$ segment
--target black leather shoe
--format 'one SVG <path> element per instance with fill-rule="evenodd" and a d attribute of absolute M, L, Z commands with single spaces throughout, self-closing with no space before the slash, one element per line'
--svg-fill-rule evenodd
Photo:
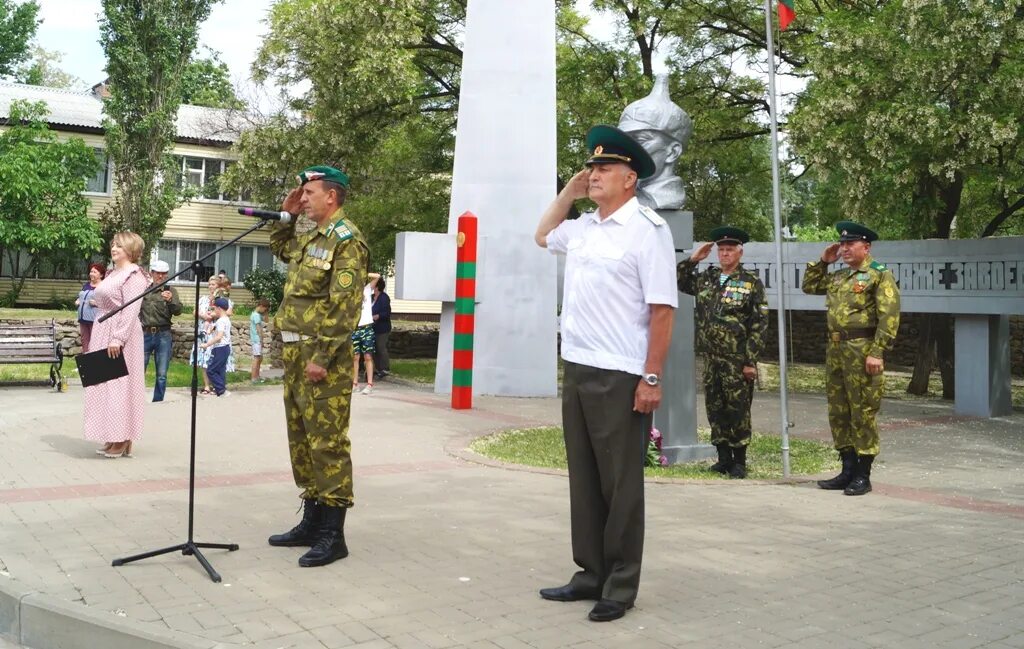
<path fill-rule="evenodd" d="M 856 476 L 843 491 L 844 495 L 853 496 L 865 495 L 872 490 L 871 484 L 869 478 L 865 476 Z"/>
<path fill-rule="evenodd" d="M 856 474 L 858 462 L 858 457 L 855 451 L 851 449 L 845 449 L 839 453 L 842 461 L 842 469 L 840 473 L 831 479 L 817 481 L 817 485 L 822 489 L 829 490 L 844 490 L 850 483 Z"/>
<path fill-rule="evenodd" d="M 591 621 L 601 622 L 614 620 L 623 617 L 627 609 L 632 608 L 633 604 L 628 604 L 609 599 L 600 599 L 590 612 L 588 616 Z"/>
<path fill-rule="evenodd" d="M 541 597 L 547 600 L 568 602 L 586 600 L 600 600 L 600 593 L 583 590 L 568 584 L 564 586 L 551 588 L 544 588 L 539 591 Z"/>
<path fill-rule="evenodd" d="M 318 537 L 318 529 L 321 521 L 322 509 L 321 505 L 314 499 L 304 499 L 303 504 L 304 509 L 302 521 L 286 533 L 271 535 L 268 540 L 269 545 L 281 547 L 312 546 Z"/>
<path fill-rule="evenodd" d="M 339 559 L 345 558 L 349 554 L 344 535 L 344 528 L 346 508 L 322 505 L 322 512 L 319 536 L 308 552 L 298 559 L 298 564 L 302 567 L 314 567 L 327 565 Z"/>

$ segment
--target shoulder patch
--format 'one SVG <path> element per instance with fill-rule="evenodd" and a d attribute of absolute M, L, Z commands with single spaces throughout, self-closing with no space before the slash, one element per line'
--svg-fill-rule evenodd
<path fill-rule="evenodd" d="M 887 267 L 883 263 L 876 261 L 871 261 L 870 267 L 876 270 L 881 272 L 887 270 Z"/>
<path fill-rule="evenodd" d="M 337 237 L 339 241 L 345 241 L 354 237 L 354 234 L 346 223 L 344 219 L 341 219 L 332 226 L 333 233 Z"/>
<path fill-rule="evenodd" d="M 667 222 L 652 209 L 646 206 L 641 205 L 639 208 L 640 213 L 642 214 L 656 226 L 663 226 Z"/>

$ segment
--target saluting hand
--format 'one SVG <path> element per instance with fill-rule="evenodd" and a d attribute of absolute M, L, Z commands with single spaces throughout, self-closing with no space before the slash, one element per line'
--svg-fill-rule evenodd
<path fill-rule="evenodd" d="M 303 189 L 301 185 L 291 190 L 282 203 L 282 210 L 294 214 L 299 214 L 302 210 L 301 202 L 302 204 Z"/>
<path fill-rule="evenodd" d="M 834 243 L 827 247 L 823 253 L 821 259 L 823 261 L 830 264 L 838 260 L 840 244 L 838 243 Z"/>
<path fill-rule="evenodd" d="M 702 244 L 694 250 L 690 257 L 690 262 L 700 262 L 708 257 L 714 244 L 713 242 L 707 242 Z"/>
<path fill-rule="evenodd" d="M 574 200 L 585 198 L 589 195 L 589 190 L 590 168 L 585 168 L 574 175 L 569 181 L 563 189 L 563 193 L 569 196 Z"/>

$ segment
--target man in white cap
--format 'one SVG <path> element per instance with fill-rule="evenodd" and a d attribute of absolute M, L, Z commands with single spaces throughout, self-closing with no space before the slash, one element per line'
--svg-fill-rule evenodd
<path fill-rule="evenodd" d="M 140 319 L 144 334 L 144 362 L 147 369 L 151 353 L 155 359 L 156 378 L 153 401 L 158 402 L 163 401 L 165 393 L 167 376 L 172 350 L 172 342 L 171 329 L 172 317 L 182 312 L 182 305 L 175 289 L 166 285 L 162 291 L 148 294 L 143 298 L 140 314 Z M 160 283 L 166 280 L 169 269 L 168 264 L 160 259 L 150 263 L 151 285 Z"/>

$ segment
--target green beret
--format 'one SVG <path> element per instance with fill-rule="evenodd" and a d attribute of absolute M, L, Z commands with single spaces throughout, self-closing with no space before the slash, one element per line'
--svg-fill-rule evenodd
<path fill-rule="evenodd" d="M 860 241 L 873 242 L 879 238 L 877 233 L 870 229 L 858 223 L 851 221 L 840 221 L 835 226 L 838 233 L 840 242 L 849 241 Z"/>
<path fill-rule="evenodd" d="M 306 183 L 315 180 L 322 180 L 336 183 L 346 188 L 349 188 L 349 177 L 344 172 L 332 167 L 320 165 L 310 167 L 299 173 L 297 177 L 300 183 L 304 185 Z"/>
<path fill-rule="evenodd" d="M 750 238 L 748 233 L 741 229 L 729 226 L 722 226 L 712 230 L 710 234 L 711 241 L 715 243 L 731 243 L 740 245 L 748 242 Z"/>
<path fill-rule="evenodd" d="M 655 163 L 642 145 L 625 132 L 615 127 L 607 125 L 596 125 L 589 130 L 586 137 L 586 147 L 592 152 L 590 158 L 586 161 L 586 165 L 615 163 L 624 163 L 631 167 L 637 174 L 639 179 L 644 179 L 653 175 L 655 170 Z"/>

